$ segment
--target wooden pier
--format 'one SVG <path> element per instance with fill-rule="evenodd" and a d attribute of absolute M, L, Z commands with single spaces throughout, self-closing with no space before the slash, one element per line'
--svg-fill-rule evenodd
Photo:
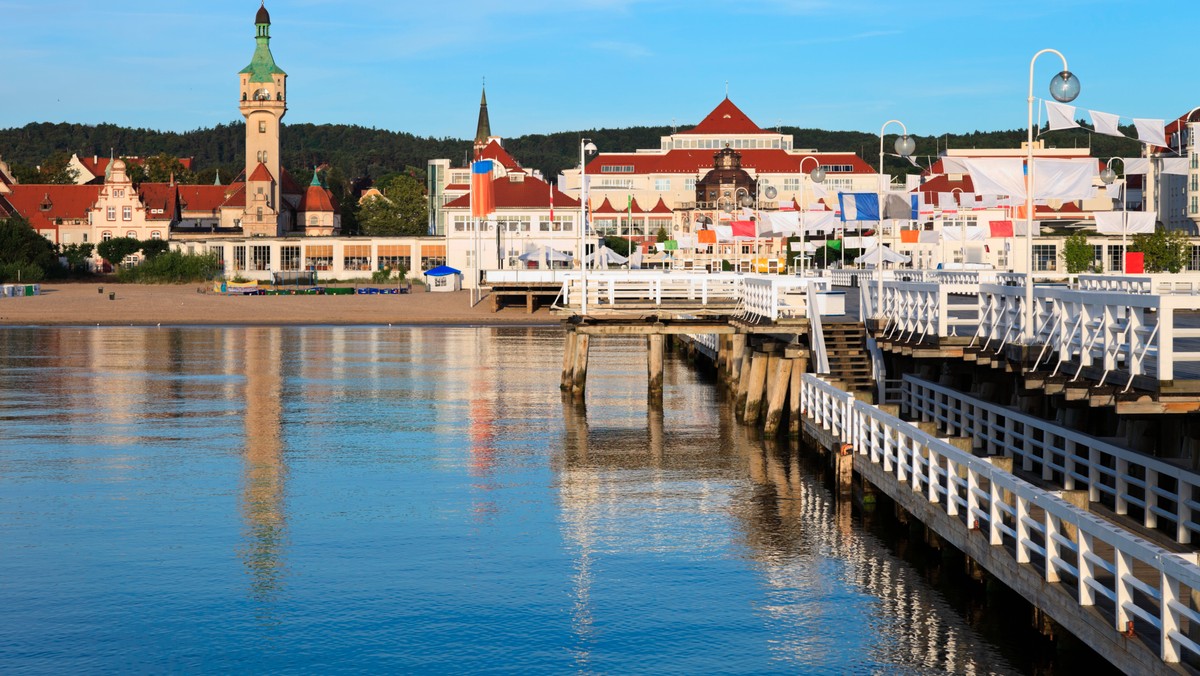
<path fill-rule="evenodd" d="M 622 287 L 620 277 L 601 278 L 602 294 L 568 278 L 558 296 L 566 327 L 562 385 L 576 400 L 585 398 L 589 350 L 592 337 L 646 336 L 648 401 L 653 410 L 662 410 L 664 358 L 673 342 L 712 364 L 737 418 L 767 433 L 803 437 L 829 461 L 840 493 L 848 494 L 855 481 L 864 482 L 979 566 L 1124 671 L 1146 673 L 1188 673 L 1200 662 L 1200 569 L 1192 543 L 1200 531 L 1199 443 L 1190 444 L 1192 412 L 1200 411 L 1200 344 L 1200 297 L 1162 297 L 1140 292 L 1089 288 L 1035 287 L 1037 345 L 1021 346 L 1020 288 L 1003 274 L 987 280 L 959 273 L 946 278 L 887 280 L 880 301 L 872 284 L 859 284 L 858 316 L 834 321 L 807 313 L 800 292 L 840 285 L 836 276 L 821 281 L 748 275 L 732 299 L 728 279 L 706 281 L 696 275 Z M 1153 450 L 1130 444 L 1149 424 L 1158 426 Z M 828 373 L 817 375 L 817 362 L 828 362 Z M 583 302 L 590 302 L 586 316 L 576 311 Z"/>

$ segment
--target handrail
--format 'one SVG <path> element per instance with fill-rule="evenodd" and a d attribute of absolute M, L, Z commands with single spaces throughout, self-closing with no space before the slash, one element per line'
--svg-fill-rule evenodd
<path fill-rule="evenodd" d="M 1200 647 L 1180 631 L 1183 624 L 1200 622 L 1200 614 L 1179 598 L 1181 587 L 1196 589 L 1200 582 L 1200 570 L 1195 555 L 1176 555 L 1129 533 L 964 451 L 840 390 L 808 373 L 802 377 L 802 408 L 812 421 L 846 442 L 857 457 L 879 468 L 898 484 L 907 486 L 949 517 L 952 528 L 982 531 L 996 556 L 1010 556 L 1018 564 L 1035 570 L 1043 582 L 1056 585 L 1080 605 L 1102 614 L 1115 632 L 1125 633 L 1136 618 L 1149 625 L 1138 633 L 1153 641 L 1164 663 L 1180 663 L 1184 650 L 1200 656 Z M 1141 580 L 1132 573 L 1139 562 L 1154 572 L 1151 581 Z M 1111 607 L 1095 605 L 1097 593 L 1115 601 Z M 1109 559 L 1100 554 L 1100 543 L 1112 549 Z"/>
<path fill-rule="evenodd" d="M 952 436 L 969 435 L 978 440 L 989 454 L 1013 457 L 1024 471 L 1038 472 L 1044 481 L 1057 480 L 1066 490 L 1087 489 L 1090 502 L 1106 502 L 1118 514 L 1127 514 L 1129 505 L 1141 506 L 1143 527 L 1156 528 L 1162 519 L 1174 525 L 1174 536 L 1177 542 L 1188 544 L 1200 531 L 1195 512 L 1200 506 L 1200 475 L 1162 461 L 1012 409 L 977 399 L 961 392 L 908 375 L 903 375 L 901 406 L 911 416 L 927 422 L 936 422 Z M 1134 475 L 1142 477 L 1144 485 L 1128 480 Z M 1160 484 L 1159 477 L 1170 478 Z"/>

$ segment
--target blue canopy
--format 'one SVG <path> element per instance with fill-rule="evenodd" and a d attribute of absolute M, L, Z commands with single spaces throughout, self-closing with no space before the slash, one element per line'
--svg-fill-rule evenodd
<path fill-rule="evenodd" d="M 445 265 L 441 265 L 426 271 L 425 270 L 424 275 L 438 277 L 462 274 L 461 271 Z"/>

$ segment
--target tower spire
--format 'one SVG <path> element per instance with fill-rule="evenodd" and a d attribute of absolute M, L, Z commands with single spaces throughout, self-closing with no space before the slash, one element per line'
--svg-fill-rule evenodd
<path fill-rule="evenodd" d="M 491 136 L 490 123 L 487 106 L 486 95 L 486 88 L 482 88 L 480 108 L 474 145 L 475 155 L 478 157 L 487 144 Z"/>

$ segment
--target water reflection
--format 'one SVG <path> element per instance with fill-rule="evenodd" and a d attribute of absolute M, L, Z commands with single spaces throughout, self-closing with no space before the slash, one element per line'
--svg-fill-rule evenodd
<path fill-rule="evenodd" d="M 282 360 L 285 354 L 281 328 L 254 327 L 244 330 L 244 346 L 232 345 L 245 355 L 244 372 L 244 438 L 241 510 L 245 531 L 240 555 L 250 577 L 250 595 L 259 605 L 258 611 L 261 621 L 275 623 L 272 607 L 282 589 L 285 570 L 284 556 L 287 540 L 284 494 L 286 474 L 282 442 L 283 386 Z"/>

